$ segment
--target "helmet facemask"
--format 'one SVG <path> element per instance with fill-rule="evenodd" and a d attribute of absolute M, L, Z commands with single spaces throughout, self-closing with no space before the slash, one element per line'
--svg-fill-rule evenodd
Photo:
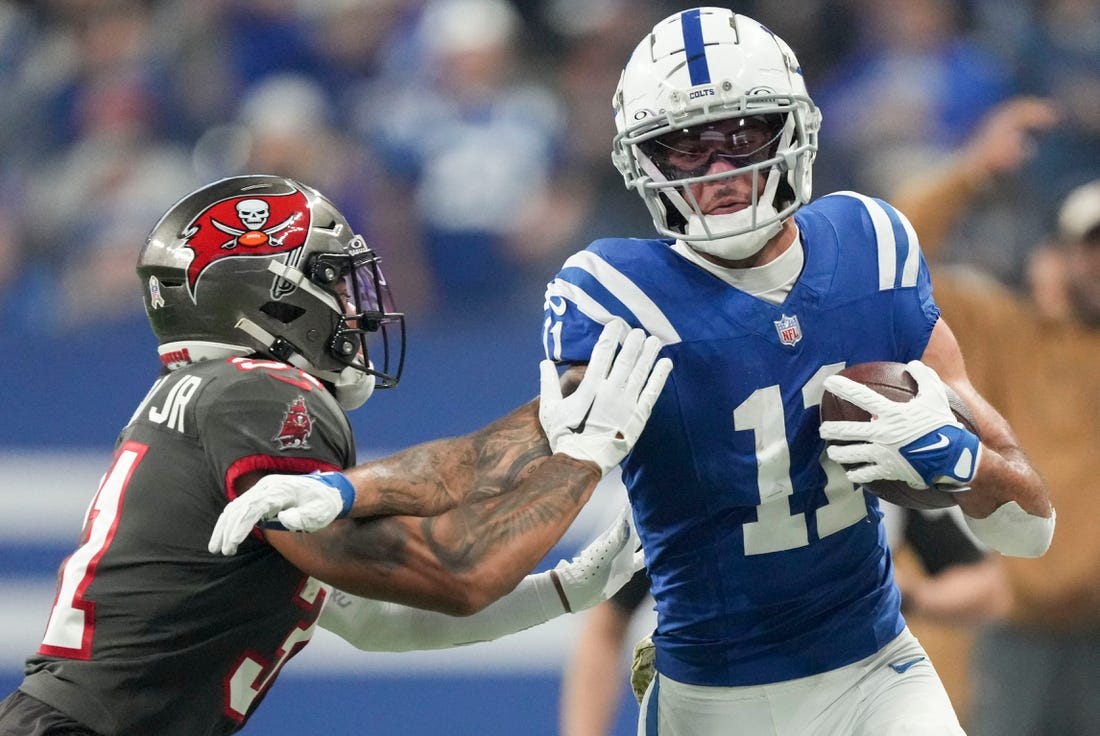
<path fill-rule="evenodd" d="M 381 271 L 379 257 L 368 247 L 359 235 L 349 245 L 349 254 L 316 254 L 308 267 L 312 281 L 335 293 L 340 311 L 327 349 L 332 357 L 350 367 L 361 370 L 375 377 L 378 389 L 396 386 L 402 371 L 404 359 L 405 327 L 403 314 L 397 313 L 389 287 Z M 373 357 L 382 356 L 376 364 Z M 396 356 L 391 366 L 391 354 Z"/>
<path fill-rule="evenodd" d="M 267 301 L 259 311 L 283 324 L 283 328 L 271 333 L 247 318 L 241 318 L 236 327 L 263 345 L 263 351 L 282 361 L 300 368 L 331 385 L 338 400 L 345 409 L 354 409 L 366 402 L 375 388 L 390 388 L 397 385 L 403 368 L 405 353 L 405 330 L 404 315 L 396 311 L 391 292 L 380 267 L 380 259 L 357 234 L 346 245 L 343 252 L 321 252 L 310 255 L 300 270 L 276 260 L 269 262 L 268 269 L 295 290 L 303 293 L 298 302 L 312 298 L 316 303 L 308 309 L 282 301 Z M 300 336 L 303 331 L 311 343 L 316 339 L 311 337 L 321 331 L 329 335 L 321 349 L 322 359 L 308 357 L 316 348 L 303 349 Z M 320 313 L 327 329 L 319 331 L 315 325 Z M 308 316 L 309 324 L 299 328 L 294 323 Z"/>
<path fill-rule="evenodd" d="M 810 199 L 811 165 L 816 149 L 816 118 L 808 112 L 806 103 L 777 99 L 773 105 L 764 105 L 760 99 L 742 99 L 729 110 L 710 110 L 676 121 L 669 115 L 662 127 L 616 137 L 616 146 L 628 168 L 627 183 L 642 196 L 660 235 L 683 240 L 696 249 L 733 261 L 752 256 L 780 230 L 782 222 Z M 762 138 L 757 134 L 743 154 L 723 154 L 714 148 L 709 156 L 697 156 L 701 163 L 694 169 L 669 166 L 666 141 L 688 134 L 704 139 L 708 131 L 720 131 L 723 124 L 758 121 L 767 134 Z M 743 210 L 726 214 L 705 214 L 691 189 L 692 185 L 716 182 L 751 175 L 752 203 Z M 708 174 L 708 170 L 715 159 L 729 161 L 737 167 Z M 726 150 L 739 150 L 735 143 Z"/>

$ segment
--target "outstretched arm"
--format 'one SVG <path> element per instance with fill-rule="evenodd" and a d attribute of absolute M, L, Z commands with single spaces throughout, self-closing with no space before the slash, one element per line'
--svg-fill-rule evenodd
<path fill-rule="evenodd" d="M 268 541 L 301 570 L 350 593 L 456 614 L 476 612 L 510 590 L 538 563 L 565 532 L 603 474 L 622 460 L 639 436 L 672 366 L 667 359 L 656 360 L 661 343 L 619 322 L 608 325 L 574 394 L 563 398 L 556 373 L 544 364 L 541 401 L 530 403 L 472 435 L 428 443 L 348 472 L 345 482 L 353 487 L 356 500 L 374 494 L 383 480 L 390 497 L 425 495 L 455 498 L 458 504 L 444 513 L 428 517 L 384 516 L 342 520 L 311 535 L 264 530 Z M 319 481 L 307 476 L 268 476 L 227 506 L 211 540 L 211 551 L 231 554 L 256 522 L 294 507 L 295 499 L 270 490 L 274 483 L 312 489 Z M 264 501 L 273 494 L 280 503 L 271 507 Z"/>
<path fill-rule="evenodd" d="M 560 379 L 553 363 L 547 359 L 541 363 L 541 392 L 538 415 L 545 441 L 525 430 L 522 418 L 515 426 L 504 420 L 468 437 L 427 443 L 344 472 L 311 473 L 307 476 L 254 474 L 237 482 L 238 496 L 220 514 L 208 543 L 209 552 L 231 555 L 259 522 L 268 528 L 315 532 L 340 518 L 392 515 L 435 516 L 488 488 L 495 491 L 514 485 L 517 473 L 548 451 L 592 464 L 605 474 L 623 459 L 638 437 L 672 366 L 668 359 L 657 360 L 660 342 L 638 330 L 632 330 L 620 319 L 606 325 L 593 350 L 587 369 L 577 366 Z"/>
<path fill-rule="evenodd" d="M 515 481 L 506 474 L 524 469 L 531 460 L 547 455 L 549 445 L 538 436 L 522 436 L 524 420 L 513 414 L 471 435 L 426 443 L 341 472 L 313 472 L 306 476 L 252 473 L 239 478 L 234 489 L 238 495 L 220 514 L 207 545 L 211 553 L 233 554 L 258 523 L 269 529 L 313 532 L 347 516 L 362 518 L 401 515 L 427 517 L 438 515 L 452 509 L 483 487 L 498 489 L 509 486 Z"/>
<path fill-rule="evenodd" d="M 537 420 L 537 403 L 532 402 L 471 436 L 434 442 L 406 452 L 406 473 L 414 485 L 436 476 L 451 488 L 461 488 L 462 502 L 446 513 L 426 518 L 394 516 L 342 520 L 310 535 L 266 530 L 267 540 L 298 568 L 349 593 L 466 616 L 506 593 L 543 558 L 565 532 L 601 478 L 598 469 L 565 455 L 551 455 Z M 357 483 L 363 479 L 354 469 L 348 476 Z"/>

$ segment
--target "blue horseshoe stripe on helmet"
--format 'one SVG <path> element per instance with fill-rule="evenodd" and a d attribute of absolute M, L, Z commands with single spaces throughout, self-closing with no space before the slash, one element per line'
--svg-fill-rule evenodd
<path fill-rule="evenodd" d="M 711 83 L 710 68 L 707 62 L 703 38 L 700 13 L 700 9 L 693 9 L 682 13 L 681 18 L 681 24 L 690 79 L 692 86 Z"/>

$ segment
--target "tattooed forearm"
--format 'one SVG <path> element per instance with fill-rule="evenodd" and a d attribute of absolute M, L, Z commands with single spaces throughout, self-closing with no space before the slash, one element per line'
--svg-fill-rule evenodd
<path fill-rule="evenodd" d="M 532 402 L 470 435 L 424 443 L 385 458 L 360 465 L 346 472 L 358 491 L 353 515 L 359 517 L 399 514 L 418 516 L 435 516 L 468 500 L 495 494 L 513 485 L 525 473 L 529 472 L 535 461 L 550 454 L 538 421 L 536 403 Z"/>
<path fill-rule="evenodd" d="M 357 489 L 356 500 L 351 515 L 357 517 L 400 515 L 427 516 L 438 514 L 454 507 L 459 499 L 453 498 L 438 471 L 438 458 L 442 452 L 441 441 L 418 446 L 379 460 L 363 464 L 345 472 Z"/>
<path fill-rule="evenodd" d="M 536 399 L 472 434 L 426 443 L 346 471 L 357 491 L 352 516 L 314 534 L 295 536 L 271 532 L 282 553 L 300 569 L 351 593 L 461 615 L 479 610 L 509 591 L 542 560 L 568 528 L 602 477 L 598 466 L 560 454 L 552 454 L 540 424 Z M 575 366 L 562 381 L 571 388 L 584 370 Z"/>
<path fill-rule="evenodd" d="M 574 461 L 562 457 L 548 464 L 549 448 L 539 426 L 534 404 L 528 405 L 468 436 L 422 444 L 379 462 L 363 466 L 348 474 L 357 483 L 368 476 L 378 487 L 380 502 L 376 508 L 385 509 L 387 501 L 406 509 L 414 497 L 431 498 L 446 509 L 432 513 L 425 502 L 421 529 L 425 543 L 442 566 L 451 570 L 470 569 L 490 552 L 540 530 L 563 530 L 562 519 L 572 519 L 592 488 L 594 475 Z M 403 529 L 378 521 L 354 534 L 355 556 L 395 565 L 402 565 Z M 379 482 L 383 477 L 392 482 L 383 485 Z"/>
<path fill-rule="evenodd" d="M 539 465 L 537 472 L 530 473 L 523 480 L 505 487 L 503 492 L 472 500 L 457 507 L 452 513 L 422 521 L 425 541 L 443 566 L 456 571 L 473 568 L 490 555 L 533 557 L 532 565 L 544 555 L 570 524 L 598 480 L 598 474 L 575 461 L 560 457 Z"/>
<path fill-rule="evenodd" d="M 469 448 L 464 454 L 462 467 L 453 468 L 454 492 L 466 502 L 475 502 L 486 496 L 492 496 L 511 489 L 534 470 L 537 461 L 549 456 L 550 449 L 532 408 L 529 404 L 526 411 L 514 413 L 496 422 L 485 429 L 469 436 Z"/>

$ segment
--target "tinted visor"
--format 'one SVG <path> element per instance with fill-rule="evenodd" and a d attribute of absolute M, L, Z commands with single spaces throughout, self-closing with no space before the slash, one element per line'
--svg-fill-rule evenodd
<path fill-rule="evenodd" d="M 341 362 L 376 376 L 378 388 L 390 388 L 398 383 L 403 367 L 405 352 L 405 328 L 404 315 L 397 311 L 392 294 L 379 265 L 380 260 L 376 253 L 367 247 L 361 237 L 357 236 L 348 246 L 348 255 L 318 254 L 313 266 L 313 273 L 324 272 L 334 277 L 335 289 L 345 309 L 330 342 L 330 353 Z"/>
<path fill-rule="evenodd" d="M 726 161 L 736 169 L 744 168 L 765 162 L 774 157 L 783 125 L 783 115 L 774 114 L 724 119 L 670 132 L 653 139 L 639 143 L 639 147 L 668 179 L 677 180 L 705 175 L 716 161 Z"/>

